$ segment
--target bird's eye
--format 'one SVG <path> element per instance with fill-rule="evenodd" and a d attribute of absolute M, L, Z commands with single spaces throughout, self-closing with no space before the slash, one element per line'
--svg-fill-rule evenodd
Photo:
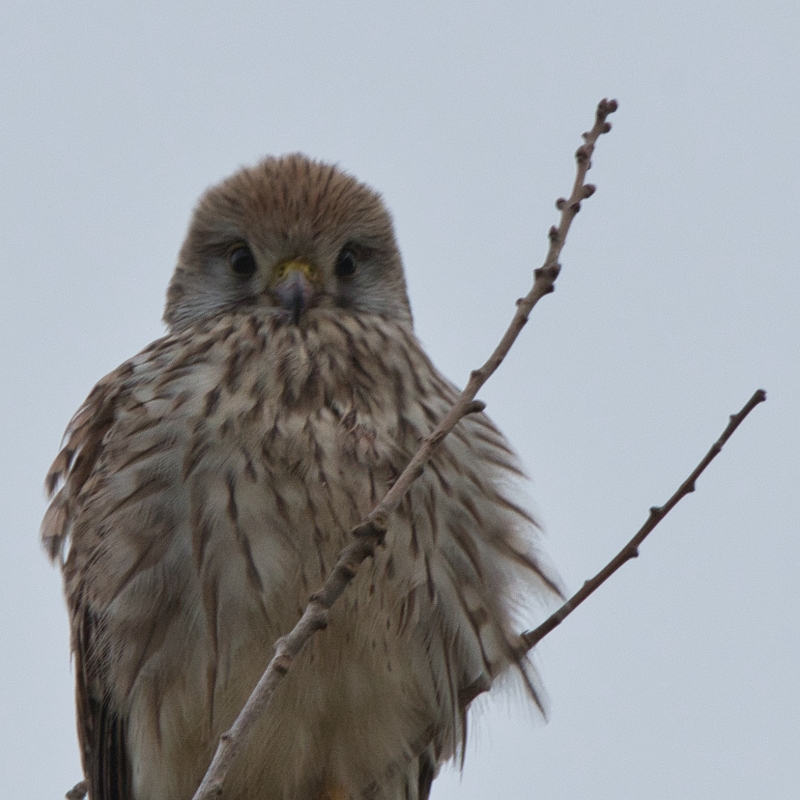
<path fill-rule="evenodd" d="M 351 250 L 347 248 L 342 250 L 337 259 L 335 270 L 337 277 L 344 278 L 351 276 L 355 273 L 357 264 L 355 256 Z"/>
<path fill-rule="evenodd" d="M 242 245 L 235 248 L 231 251 L 228 257 L 228 261 L 231 269 L 235 275 L 241 278 L 250 278 L 255 272 L 257 267 L 255 259 L 249 247 Z"/>

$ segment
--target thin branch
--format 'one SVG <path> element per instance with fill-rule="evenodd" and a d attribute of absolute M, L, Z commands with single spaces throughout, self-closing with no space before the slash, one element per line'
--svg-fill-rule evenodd
<path fill-rule="evenodd" d="M 475 400 L 477 392 L 500 365 L 527 321 L 532 309 L 541 298 L 554 290 L 554 283 L 560 271 L 558 260 L 571 224 L 583 201 L 594 193 L 595 186 L 584 183 L 598 137 L 612 129 L 606 118 L 617 109 L 617 101 L 604 99 L 598 104 L 594 125 L 590 131 L 583 134 L 584 142 L 576 152 L 576 178 L 569 199 L 559 199 L 556 206 L 561 212 L 559 226 L 550 228 L 548 253 L 543 265 L 534 271 L 534 283 L 529 293 L 517 302 L 516 312 L 500 342 L 484 365 L 471 373 L 467 386 L 434 431 L 423 441 L 418 451 L 384 497 L 353 532 L 354 540 L 343 549 L 333 570 L 321 589 L 312 596 L 300 620 L 291 632 L 277 640 L 273 657 L 230 730 L 222 735 L 212 762 L 192 800 L 209 800 L 222 797 L 225 778 L 256 720 L 263 715 L 280 682 L 315 632 L 327 626 L 330 609 L 353 578 L 362 562 L 373 554 L 385 537 L 390 514 L 396 509 L 439 445 L 463 417 L 482 410 L 485 404 Z"/>
<path fill-rule="evenodd" d="M 88 785 L 85 780 L 80 782 L 67 792 L 65 796 L 65 800 L 83 800 L 86 796 L 88 792 Z"/>
<path fill-rule="evenodd" d="M 710 463 L 720 452 L 727 441 L 741 423 L 756 406 L 766 400 L 766 391 L 758 389 L 738 413 L 730 417 L 729 422 L 723 433 L 688 477 L 663 506 L 651 508 L 648 518 L 636 534 L 625 546 L 599 573 L 589 580 L 551 616 L 535 629 L 521 634 L 521 655 L 533 648 L 537 643 L 555 628 L 626 562 L 638 556 L 638 548 L 649 534 L 684 496 L 694 491 L 696 481 Z"/>

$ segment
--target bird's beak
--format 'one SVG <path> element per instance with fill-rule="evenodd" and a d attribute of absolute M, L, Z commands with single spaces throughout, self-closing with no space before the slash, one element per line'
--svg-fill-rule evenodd
<path fill-rule="evenodd" d="M 313 264 L 301 259 L 294 259 L 277 264 L 274 268 L 270 277 L 270 288 L 272 293 L 282 307 L 291 313 L 295 325 L 299 322 L 302 313 L 309 305 L 321 283 L 321 277 L 319 271 Z"/>

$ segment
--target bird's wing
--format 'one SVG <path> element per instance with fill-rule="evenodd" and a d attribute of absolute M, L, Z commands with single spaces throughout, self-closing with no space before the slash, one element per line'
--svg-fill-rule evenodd
<path fill-rule="evenodd" d="M 79 611 L 81 618 L 73 620 L 73 632 L 76 672 L 76 701 L 78 716 L 78 727 L 85 777 L 89 783 L 89 800 L 133 800 L 129 760 L 126 747 L 126 719 L 115 711 L 99 680 L 94 677 L 93 655 L 96 651 L 94 631 L 95 621 L 91 612 L 86 606 Z"/>
<path fill-rule="evenodd" d="M 90 489 L 91 479 L 102 450 L 105 436 L 115 420 L 115 409 L 132 369 L 128 362 L 110 374 L 96 386 L 68 426 L 63 445 L 46 478 L 46 489 L 52 499 L 43 521 L 41 532 L 43 544 L 53 559 L 60 558 L 70 616 L 72 646 L 75 658 L 78 729 L 84 771 L 91 800 L 133 800 L 130 770 L 125 743 L 126 721 L 113 709 L 104 677 L 102 647 L 99 643 L 99 621 L 92 610 L 81 564 L 91 550 L 91 542 L 76 541 L 76 537 L 87 539 L 85 534 L 76 534 L 73 524 Z M 69 544 L 70 554 L 64 554 Z"/>

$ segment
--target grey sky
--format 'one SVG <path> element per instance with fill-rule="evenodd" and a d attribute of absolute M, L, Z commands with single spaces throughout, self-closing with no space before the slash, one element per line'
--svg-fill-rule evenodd
<path fill-rule="evenodd" d="M 556 293 L 542 302 L 507 363 L 480 395 L 524 459 L 551 554 L 571 590 L 601 567 L 645 519 L 648 507 L 665 501 L 756 387 L 769 393 L 702 480 L 632 562 L 539 648 L 537 657 L 550 698 L 550 722 L 543 726 L 516 693 L 497 696 L 474 721 L 465 772 L 448 772 L 436 783 L 435 799 L 790 798 L 800 788 L 800 589 L 800 551 L 796 507 L 800 485 L 799 352 L 800 5 L 796 2 L 685 2 L 657 3 L 504 2 L 66 3 L 28 1 L 0 6 L 0 235 L 4 256 L 1 301 L 3 555 L 0 561 L 0 771 L 5 791 L 21 798 L 57 798 L 79 778 L 66 624 L 58 577 L 37 545 L 43 478 L 68 419 L 97 379 L 159 335 L 163 296 L 193 203 L 205 187 L 262 155 L 298 150 L 338 163 L 382 192 L 395 216 L 419 335 L 439 368 L 459 384 L 493 346 L 545 252 L 554 200 L 572 185 L 574 152 L 601 96 L 620 99 L 612 133 L 600 141 L 591 178 L 599 190 L 575 220 Z"/>

